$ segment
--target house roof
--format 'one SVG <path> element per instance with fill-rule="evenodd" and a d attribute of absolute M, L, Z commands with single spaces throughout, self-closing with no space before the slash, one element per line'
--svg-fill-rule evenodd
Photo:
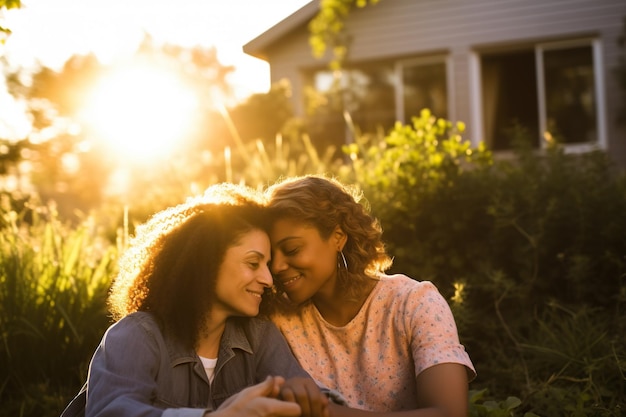
<path fill-rule="evenodd" d="M 243 51 L 247 54 L 267 61 L 267 49 L 273 44 L 283 38 L 292 31 L 301 27 L 313 18 L 319 10 L 319 4 L 320 0 L 313 0 L 308 3 L 266 31 L 250 41 L 243 46 Z"/>

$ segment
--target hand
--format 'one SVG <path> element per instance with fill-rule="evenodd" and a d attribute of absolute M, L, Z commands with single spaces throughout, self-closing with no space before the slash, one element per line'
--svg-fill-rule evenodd
<path fill-rule="evenodd" d="M 283 377 L 273 377 L 269 376 L 264 382 L 251 386 L 228 398 L 215 412 L 211 413 L 212 416 L 218 417 L 300 417 L 301 413 L 301 407 L 296 403 L 283 401 L 278 398 L 281 388 L 285 381 Z"/>
<path fill-rule="evenodd" d="M 281 386 L 279 398 L 299 405 L 302 411 L 302 417 L 329 417 L 329 400 L 321 391 L 313 379 L 301 377 L 296 377 L 288 380 Z"/>

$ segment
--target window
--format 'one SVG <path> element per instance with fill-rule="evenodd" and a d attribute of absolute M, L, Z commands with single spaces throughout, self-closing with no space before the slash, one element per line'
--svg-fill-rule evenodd
<path fill-rule="evenodd" d="M 573 46 L 566 49 L 557 49 L 539 48 L 537 52 L 543 71 L 542 99 L 545 103 L 545 129 L 554 132 L 561 137 L 565 143 L 577 143 L 598 142 L 596 111 L 596 94 L 594 84 L 594 70 L 592 49 L 590 45 L 583 46 Z"/>
<path fill-rule="evenodd" d="M 412 116 L 418 116 L 423 108 L 429 108 L 435 116 L 444 118 L 448 118 L 448 107 L 446 75 L 446 63 L 440 60 L 433 62 L 419 60 L 398 63 L 398 78 L 402 79 L 400 96 L 402 98 L 398 113 L 401 117 L 397 118 L 405 123 L 410 122 Z"/>
<path fill-rule="evenodd" d="M 510 51 L 484 54 L 480 57 L 480 77 L 482 109 L 482 127 L 484 140 L 494 150 L 510 150 L 520 126 L 531 141 L 533 147 L 538 148 L 544 145 L 544 132 L 548 132 L 572 149 L 577 147 L 581 149 L 604 143 L 600 114 L 598 93 L 601 81 L 599 65 L 599 43 L 589 40 L 540 44 Z"/>
<path fill-rule="evenodd" d="M 448 118 L 447 68 L 444 56 L 425 59 L 369 62 L 346 67 L 339 73 L 334 73 L 327 69 L 314 71 L 309 74 L 307 84 L 311 87 L 307 94 L 307 106 L 309 117 L 309 129 L 314 143 L 320 144 L 332 137 L 335 144 L 345 143 L 348 139 L 343 113 L 347 112 L 355 126 L 362 132 L 389 131 L 397 120 L 409 124 L 412 116 L 418 116 L 423 108 L 428 108 L 438 117 Z M 323 106 L 314 106 L 320 102 Z"/>

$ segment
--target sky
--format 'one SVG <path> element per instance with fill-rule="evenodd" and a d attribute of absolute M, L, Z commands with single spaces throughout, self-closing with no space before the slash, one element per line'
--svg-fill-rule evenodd
<path fill-rule="evenodd" d="M 231 80 L 235 89 L 240 97 L 256 92 L 266 92 L 269 87 L 269 67 L 265 62 L 244 54 L 241 47 L 306 4 L 309 0 L 93 0 L 22 0 L 22 9 L 5 11 L 5 24 L 13 32 L 0 49 L 0 53 L 6 55 L 11 62 L 27 66 L 38 61 L 51 68 L 59 67 L 72 55 L 93 52 L 105 62 L 118 56 L 132 53 L 147 31 L 157 40 L 185 46 L 216 46 L 220 63 L 227 65 L 235 65 L 236 69 Z"/>

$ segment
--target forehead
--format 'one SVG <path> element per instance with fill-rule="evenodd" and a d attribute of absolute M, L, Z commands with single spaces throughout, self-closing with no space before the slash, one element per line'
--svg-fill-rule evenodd
<path fill-rule="evenodd" d="M 279 244 L 289 240 L 301 238 L 315 237 L 319 238 L 320 236 L 318 229 L 314 226 L 307 222 L 292 218 L 285 218 L 274 221 L 270 235 L 273 244 Z"/>
<path fill-rule="evenodd" d="M 250 231 L 243 234 L 230 249 L 237 251 L 245 251 L 253 249 L 262 252 L 267 252 L 269 249 L 269 238 L 266 232 L 258 229 L 254 229 Z"/>

